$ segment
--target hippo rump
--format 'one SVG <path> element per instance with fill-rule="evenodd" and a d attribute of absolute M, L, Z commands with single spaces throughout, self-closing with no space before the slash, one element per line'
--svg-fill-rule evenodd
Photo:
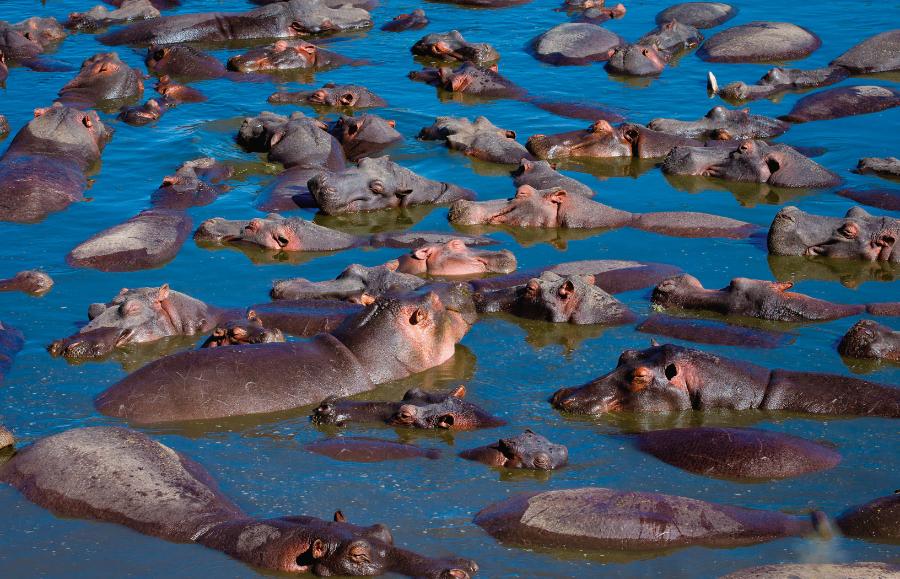
<path fill-rule="evenodd" d="M 861 505 L 850 508 L 836 518 L 836 522 L 842 533 L 848 536 L 881 543 L 900 544 L 900 493 L 895 491 L 892 495 L 878 498 Z"/>
<path fill-rule="evenodd" d="M 787 91 L 795 91 L 821 87 L 837 83 L 847 78 L 849 74 L 846 69 L 839 67 L 827 67 L 816 69 L 794 69 L 779 67 L 773 67 L 754 84 L 750 85 L 739 81 L 730 83 L 720 88 L 713 72 L 708 72 L 708 91 L 712 94 L 717 94 L 727 101 L 740 102 L 772 97 Z"/>
<path fill-rule="evenodd" d="M 532 160 L 533 158 L 526 148 L 516 141 L 516 132 L 495 126 L 485 116 L 478 116 L 474 122 L 464 117 L 437 117 L 434 124 L 421 130 L 418 139 L 444 141 L 448 149 L 460 151 L 466 155 L 483 161 L 504 164 L 519 164 L 522 159 Z"/>
<path fill-rule="evenodd" d="M 461 286 L 446 286 L 441 289 L 442 297 L 435 292 L 378 299 L 358 315 L 350 318 L 332 334 L 322 334 L 306 342 L 263 344 L 194 350 L 171 355 L 146 365 L 100 394 L 95 401 L 100 412 L 139 424 L 159 423 L 267 413 L 292 409 L 317 402 L 331 395 L 349 395 L 373 389 L 375 385 L 401 378 L 443 363 L 453 356 L 456 345 L 476 318 L 469 290 Z M 218 377 L 214 380 L 204 379 L 211 371 Z M 251 391 L 246 390 L 249 382 L 255 386 Z"/>
<path fill-rule="evenodd" d="M 0 321 L 0 383 L 2 383 L 6 375 L 11 368 L 14 356 L 24 347 L 24 336 L 21 331 Z"/>
<path fill-rule="evenodd" d="M 460 559 L 431 559 L 393 546 L 391 532 L 382 525 L 362 527 L 347 523 L 339 510 L 331 522 L 301 515 L 259 520 L 247 514 L 219 490 L 210 472 L 190 458 L 138 432 L 124 428 L 100 426 L 67 430 L 40 440 L 23 449 L 0 468 L 0 480 L 18 489 L 27 499 L 59 516 L 115 523 L 144 534 L 179 543 L 196 543 L 222 552 L 257 569 L 280 573 L 361 576 L 393 572 L 409 576 L 469 578 L 478 569 L 474 562 Z"/>
<path fill-rule="evenodd" d="M 572 489 L 521 493 L 488 506 L 475 515 L 474 522 L 501 542 L 524 547 L 558 548 L 620 551 L 650 551 L 694 546 L 715 547 L 731 547 L 761 543 L 784 537 L 816 534 L 820 513 L 805 517 L 792 516 L 775 511 L 766 511 L 712 503 L 680 496 L 592 487 Z"/>
<path fill-rule="evenodd" d="M 568 461 L 568 450 L 565 446 L 551 442 L 546 438 L 527 428 L 523 433 L 517 436 L 501 439 L 495 443 L 463 451 L 458 455 L 463 458 L 483 463 L 493 467 L 511 469 L 544 470 L 553 470 L 564 467 Z"/>
<path fill-rule="evenodd" d="M 413 44 L 410 50 L 414 55 L 442 61 L 459 62 L 471 62 L 482 66 L 499 60 L 500 56 L 494 47 L 487 43 L 469 43 L 458 30 L 452 30 L 446 33 L 431 33 L 426 35 Z"/>
<path fill-rule="evenodd" d="M 84 61 L 77 76 L 60 89 L 57 101 L 64 105 L 82 109 L 97 108 L 114 111 L 124 104 L 128 104 L 139 99 L 143 92 L 142 73 L 121 61 L 116 52 L 95 54 Z"/>
<path fill-rule="evenodd" d="M 42 221 L 49 213 L 63 210 L 71 203 L 83 199 L 83 192 L 87 185 L 85 174 L 96 166 L 103 150 L 112 135 L 112 130 L 106 127 L 95 111 L 83 111 L 59 105 L 35 110 L 35 117 L 16 134 L 0 161 L 0 220 L 26 223 Z"/>
<path fill-rule="evenodd" d="M 647 412 L 656 413 L 719 409 L 742 411 L 754 409 L 792 412 L 815 415 L 875 416 L 893 418 L 900 417 L 900 388 L 842 376 L 818 373 L 768 369 L 697 350 L 664 343 L 644 350 L 627 350 L 622 353 L 614 370 L 582 386 L 563 388 L 554 393 L 550 400 L 554 407 L 567 412 L 598 415 L 613 412 Z"/>
<path fill-rule="evenodd" d="M 110 26 L 124 24 L 135 21 L 161 17 L 159 9 L 149 0 L 123 0 L 116 9 L 111 10 L 100 4 L 87 11 L 80 13 L 76 12 L 70 13 L 68 18 L 64 25 L 67 29 L 81 31 L 91 31 L 106 28 Z"/>
<path fill-rule="evenodd" d="M 17 273 L 11 278 L 0 279 L 0 291 L 20 291 L 31 295 L 38 296 L 44 295 L 50 291 L 54 284 L 53 280 L 47 273 L 37 270 L 25 270 Z"/>
<path fill-rule="evenodd" d="M 720 25 L 734 17 L 738 12 L 737 8 L 725 3 L 711 2 L 686 2 L 671 6 L 659 12 L 656 16 L 656 23 L 660 24 L 674 20 L 699 29 L 713 28 Z"/>
<path fill-rule="evenodd" d="M 836 192 L 837 195 L 844 197 L 861 204 L 889 211 L 900 211 L 900 190 L 892 188 L 868 187 L 867 188 L 851 189 L 843 189 Z"/>
<path fill-rule="evenodd" d="M 792 60 L 804 58 L 820 47 L 821 41 L 818 36 L 804 28 L 786 22 L 753 21 L 747 24 L 733 27 L 718 33 L 707 40 L 700 48 L 697 55 L 706 61 L 735 63 L 744 62 L 768 62 Z"/>
<path fill-rule="evenodd" d="M 416 458 L 425 458 L 433 460 L 440 458 L 441 452 L 436 449 L 424 449 L 414 445 L 366 437 L 354 437 L 343 436 L 319 440 L 304 446 L 305 450 L 345 462 L 357 462 L 368 463 Z"/>
<path fill-rule="evenodd" d="M 900 363 L 900 333 L 887 326 L 878 323 L 872 320 L 860 320 L 844 335 L 838 345 L 838 351 L 843 356 L 852 358 L 882 360 Z"/>
<path fill-rule="evenodd" d="M 744 569 L 725 575 L 721 579 L 886 579 L 900 573 L 900 565 L 878 562 L 857 562 L 853 563 L 816 563 L 763 565 Z"/>
<path fill-rule="evenodd" d="M 849 71 L 853 74 L 863 74 L 889 72 L 900 70 L 900 29 L 893 29 L 875 35 L 859 43 L 831 62 L 829 66 L 840 67 Z"/>
<path fill-rule="evenodd" d="M 770 227 L 767 240 L 768 252 L 773 255 L 858 259 L 874 262 L 900 263 L 900 252 L 895 251 L 895 245 L 900 233 L 900 220 L 891 217 L 873 216 L 860 207 L 852 207 L 843 218 L 828 217 L 808 213 L 789 205 L 777 213 Z"/>
<path fill-rule="evenodd" d="M 408 13 L 402 13 L 396 16 L 391 20 L 382 25 L 381 29 L 390 32 L 401 32 L 407 30 L 414 30 L 423 28 L 431 22 L 427 17 L 424 10 L 420 9 L 416 9 Z"/>
<path fill-rule="evenodd" d="M 605 61 L 609 59 L 614 50 L 626 42 L 618 35 L 594 24 L 583 22 L 581 23 L 566 23 L 560 24 L 546 31 L 531 41 L 531 50 L 534 57 L 541 61 L 556 65 L 586 65 L 592 62 Z"/>
<path fill-rule="evenodd" d="M 639 324 L 636 331 L 704 344 L 735 346 L 746 348 L 761 348 L 772 349 L 785 346 L 793 341 L 791 334 L 736 325 L 721 321 L 701 318 L 673 316 L 656 312 Z"/>
<path fill-rule="evenodd" d="M 895 157 L 866 157 L 859 160 L 857 166 L 853 171 L 860 174 L 872 174 L 886 178 L 900 178 L 900 160 Z"/>
<path fill-rule="evenodd" d="M 780 117 L 782 120 L 794 123 L 833 119 L 856 115 L 883 111 L 900 105 L 900 90 L 889 87 L 866 85 L 855 85 L 838 87 L 815 93 L 807 96 L 797 101 L 789 113 Z"/>
<path fill-rule="evenodd" d="M 230 13 L 217 12 L 209 13 L 194 13 L 166 16 L 135 23 L 99 37 L 101 42 L 108 45 L 130 44 L 135 45 L 159 45 L 186 42 L 220 42 L 244 40 L 291 38 L 315 34 L 367 28 L 373 24 L 368 11 L 348 5 L 332 8 L 318 0 L 291 0 L 263 6 L 246 12 Z"/>

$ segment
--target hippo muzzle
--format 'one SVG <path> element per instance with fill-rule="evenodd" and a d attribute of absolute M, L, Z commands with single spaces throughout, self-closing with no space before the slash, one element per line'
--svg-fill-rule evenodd
<path fill-rule="evenodd" d="M 466 200 L 460 200 L 456 201 L 451 205 L 448 216 L 450 222 L 457 225 L 480 225 L 490 223 L 491 219 L 502 212 L 504 208 L 508 205 L 508 201 L 500 199 L 488 201 L 478 202 Z"/>
<path fill-rule="evenodd" d="M 68 359 L 93 359 L 105 357 L 111 353 L 117 348 L 123 347 L 131 341 L 135 334 L 134 330 L 130 328 L 104 327 L 75 334 L 67 338 L 60 339 L 53 342 L 47 348 L 51 355 Z"/>

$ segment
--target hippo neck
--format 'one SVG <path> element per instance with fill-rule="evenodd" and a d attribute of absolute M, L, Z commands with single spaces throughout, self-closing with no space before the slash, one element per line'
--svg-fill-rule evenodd
<path fill-rule="evenodd" d="M 252 557 L 252 547 L 261 545 L 267 536 L 266 530 L 272 533 L 264 521 L 241 514 L 233 518 L 209 523 L 197 529 L 191 538 L 195 542 L 204 546 L 224 553 L 236 559 L 244 561 L 250 564 L 259 564 Z"/>
<path fill-rule="evenodd" d="M 732 295 L 726 290 L 713 290 L 702 288 L 693 288 L 679 296 L 678 306 L 685 309 L 700 309 L 713 311 L 725 314 L 729 313 L 732 301 Z"/>
<path fill-rule="evenodd" d="M 163 312 L 175 330 L 183 334 L 190 335 L 199 332 L 204 332 L 212 329 L 229 310 L 214 307 L 180 292 L 173 292 L 162 304 Z"/>
<path fill-rule="evenodd" d="M 694 410 L 701 410 L 715 408 L 725 408 L 735 410 L 757 409 L 762 406 L 767 393 L 772 373 L 766 368 L 697 351 L 689 351 L 682 358 L 683 366 L 691 369 L 686 372 L 685 382 Z"/>

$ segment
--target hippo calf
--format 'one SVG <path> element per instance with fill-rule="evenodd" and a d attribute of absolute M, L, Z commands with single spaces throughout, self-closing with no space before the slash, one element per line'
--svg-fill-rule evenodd
<path fill-rule="evenodd" d="M 281 40 L 265 47 L 254 48 L 242 54 L 231 57 L 226 64 L 229 69 L 242 73 L 287 71 L 294 70 L 324 70 L 334 68 L 355 62 L 350 59 L 328 50 L 322 49 L 314 44 L 301 40 Z"/>
<path fill-rule="evenodd" d="M 254 310 L 249 310 L 245 319 L 231 319 L 223 323 L 218 324 L 213 330 L 208 338 L 202 343 L 201 348 L 208 348 L 246 344 L 253 344 L 285 342 L 284 334 L 277 328 L 266 327 L 263 321 L 259 318 Z"/>
<path fill-rule="evenodd" d="M 35 270 L 26 270 L 17 273 L 12 278 L 0 279 L 0 291 L 19 291 L 37 296 L 43 295 L 50 291 L 54 283 L 53 279 L 47 274 L 41 271 Z"/>
<path fill-rule="evenodd" d="M 497 468 L 540 470 L 554 470 L 565 466 L 568 461 L 568 451 L 565 446 L 552 443 L 546 438 L 535 433 L 531 429 L 527 429 L 518 436 L 502 439 L 495 443 L 463 451 L 458 455 L 463 458 L 480 462 Z"/>
<path fill-rule="evenodd" d="M 838 350 L 841 355 L 852 358 L 882 360 L 900 363 L 900 332 L 894 330 L 887 326 L 878 323 L 872 320 L 860 320 L 844 335 L 838 345 Z"/>
<path fill-rule="evenodd" d="M 398 262 L 389 262 L 388 264 L 372 267 L 367 267 L 357 264 L 350 265 L 333 280 L 317 282 L 313 282 L 303 278 L 294 278 L 274 281 L 269 296 L 274 300 L 328 299 L 341 300 L 368 305 L 376 298 L 391 292 L 402 292 L 415 290 L 425 285 L 426 281 L 413 274 L 397 272 Z"/>
<path fill-rule="evenodd" d="M 475 276 L 483 274 L 508 274 L 514 271 L 517 265 L 515 256 L 508 250 L 495 251 L 475 250 L 468 247 L 463 239 L 452 239 L 446 243 L 424 245 L 397 259 L 397 272 L 406 274 L 455 277 L 460 276 Z"/>
<path fill-rule="evenodd" d="M 267 101 L 274 104 L 307 104 L 319 109 L 344 109 L 350 111 L 356 109 L 366 108 L 385 107 L 389 103 L 362 85 L 338 85 L 334 83 L 327 83 L 320 88 L 313 91 L 287 92 L 278 92 L 271 94 Z"/>
<path fill-rule="evenodd" d="M 331 396 L 322 401 L 310 417 L 311 423 L 319 425 L 332 425 L 342 427 L 349 423 L 364 422 L 387 422 L 404 403 L 422 405 L 438 403 L 449 397 L 464 398 L 467 392 L 463 385 L 449 391 L 431 392 L 417 388 L 413 388 L 407 391 L 400 401 L 354 401 Z"/>
<path fill-rule="evenodd" d="M 435 449 L 423 449 L 413 445 L 366 437 L 346 437 L 342 436 L 317 441 L 303 446 L 306 450 L 332 458 L 339 461 L 368 463 L 415 458 L 427 458 L 433 460 L 440 458 L 441 452 Z"/>
<path fill-rule="evenodd" d="M 150 196 L 151 205 L 155 208 L 174 209 L 187 209 L 191 207 L 210 204 L 231 188 L 222 182 L 234 176 L 234 168 L 230 165 L 223 164 L 210 157 L 203 157 L 183 162 L 174 174 L 164 177 L 161 184 Z"/>

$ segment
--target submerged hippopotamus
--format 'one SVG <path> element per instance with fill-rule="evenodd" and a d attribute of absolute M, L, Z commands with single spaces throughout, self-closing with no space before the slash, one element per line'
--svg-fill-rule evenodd
<path fill-rule="evenodd" d="M 894 29 L 874 35 L 854 46 L 830 63 L 830 66 L 843 68 L 855 75 L 896 71 L 900 69 L 900 29 Z"/>
<path fill-rule="evenodd" d="M 774 282 L 744 278 L 733 278 L 729 285 L 719 290 L 705 289 L 695 277 L 684 274 L 662 281 L 653 291 L 651 302 L 658 307 L 713 311 L 726 316 L 738 316 L 785 322 L 798 322 L 831 320 L 859 314 L 865 311 L 865 305 L 838 304 L 787 291 L 793 287 L 792 282 Z"/>
<path fill-rule="evenodd" d="M 454 225 L 504 225 L 514 227 L 545 228 L 579 228 L 583 229 L 632 227 L 661 234 L 685 237 L 711 237 L 746 238 L 758 228 L 752 224 L 710 214 L 689 212 L 667 212 L 636 214 L 622 211 L 579 195 L 570 195 L 562 188 L 536 190 L 528 185 L 519 186 L 513 199 L 476 202 L 463 200 L 457 201 L 451 206 L 448 218 Z"/>
<path fill-rule="evenodd" d="M 379 298 L 357 315 L 349 318 L 332 334 L 321 334 L 306 342 L 264 344 L 193 350 L 170 355 L 140 368 L 99 395 L 94 403 L 101 413 L 141 424 L 216 419 L 239 415 L 262 414 L 294 409 L 323 399 L 330 395 L 350 395 L 374 389 L 375 385 L 402 378 L 444 363 L 454 355 L 456 345 L 477 318 L 469 289 L 463 286 L 449 285 L 427 293 Z M 210 372 L 216 372 L 217 380 L 204 379 Z"/>
<path fill-rule="evenodd" d="M 841 455 L 833 449 L 805 439 L 781 433 L 749 428 L 720 428 L 699 427 L 693 428 L 648 431 L 637 435 L 637 445 L 639 449 L 669 464 L 699 475 L 748 482 L 759 482 L 794 477 L 833 468 L 841 461 Z"/>
<path fill-rule="evenodd" d="M 444 141 L 448 148 L 459 151 L 466 155 L 483 161 L 507 164 L 518 164 L 523 159 L 532 160 L 533 158 L 526 148 L 516 141 L 516 132 L 495 126 L 485 116 L 478 116 L 474 122 L 464 117 L 437 117 L 434 124 L 420 130 L 418 139 Z"/>
<path fill-rule="evenodd" d="M 221 42 L 239 40 L 291 38 L 320 33 L 326 33 L 366 28 L 373 24 L 368 11 L 347 4 L 333 8 L 318 0 L 289 0 L 268 5 L 245 12 L 189 13 L 162 17 L 135 23 L 99 37 L 101 42 L 108 45 L 130 44 L 135 45 L 159 45 L 186 42 Z"/>
<path fill-rule="evenodd" d="M 713 72 L 708 72 L 708 91 L 712 94 L 717 94 L 726 100 L 740 102 L 772 97 L 788 91 L 797 91 L 831 85 L 846 79 L 849 75 L 848 70 L 838 67 L 829 67 L 805 70 L 775 67 L 770 70 L 753 85 L 749 85 L 743 82 L 733 82 L 720 88 Z"/>
<path fill-rule="evenodd" d="M 858 562 L 854 563 L 814 563 L 780 564 L 766 565 L 742 569 L 724 576 L 720 579 L 884 579 L 900 572 L 900 566 L 894 564 L 878 562 Z"/>
<path fill-rule="evenodd" d="M 571 193 L 588 197 L 593 197 L 595 193 L 591 188 L 577 180 L 560 173 L 547 161 L 533 161 L 523 158 L 516 169 L 511 172 L 514 184 L 517 188 L 527 184 L 537 190 L 556 188 L 561 188 Z"/>
<path fill-rule="evenodd" d="M 839 353 L 843 356 L 861 359 L 870 359 L 900 362 L 900 332 L 893 330 L 887 326 L 879 324 L 872 320 L 860 320 L 843 336 L 838 346 Z"/>
<path fill-rule="evenodd" d="M 836 518 L 836 523 L 843 534 L 852 537 L 883 543 L 897 544 L 900 540 L 900 493 L 895 491 L 894 494 L 872 500 L 867 503 L 849 509 Z"/>
<path fill-rule="evenodd" d="M 598 549 L 612 551 L 647 551 L 695 546 L 716 547 L 733 547 L 770 541 L 777 538 L 815 534 L 824 523 L 824 515 L 817 513 L 803 518 L 774 511 L 765 511 L 711 503 L 691 498 L 662 494 L 587 487 L 553 491 L 520 493 L 482 509 L 473 521 L 498 540 L 525 547 L 585 549 Z"/>
<path fill-rule="evenodd" d="M 24 337 L 21 331 L 0 321 L 0 384 L 11 367 L 14 356 L 24 347 Z M 8 438 L 5 444 L 0 440 L 0 448 L 7 446 L 12 443 Z M 0 433 L 0 439 L 4 437 Z"/>
<path fill-rule="evenodd" d="M 605 66 L 606 70 L 612 74 L 632 76 L 651 76 L 658 75 L 672 59 L 682 52 L 694 48 L 703 40 L 703 36 L 696 27 L 673 20 L 661 22 L 658 27 L 643 36 L 634 44 L 620 46 L 610 50 L 609 59 Z"/>
<path fill-rule="evenodd" d="M 294 112 L 290 117 L 264 112 L 257 116 L 245 118 L 237 134 L 237 142 L 248 151 L 257 152 L 265 152 L 269 161 L 282 164 L 285 168 L 326 169 L 337 171 L 345 167 L 344 154 L 340 144 L 327 130 L 327 125 L 320 120 L 307 116 L 300 112 Z"/>
<path fill-rule="evenodd" d="M 0 291 L 19 291 L 37 296 L 43 295 L 49 292 L 54 284 L 53 279 L 47 274 L 41 271 L 35 270 L 26 270 L 17 273 L 12 278 L 0 279 Z"/>
<path fill-rule="evenodd" d="M 382 25 L 381 29 L 390 32 L 399 32 L 409 30 L 422 29 L 430 23 L 423 9 L 416 9 L 408 13 L 401 13 L 388 22 Z"/>
<path fill-rule="evenodd" d="M 92 108 L 111 109 L 118 109 L 123 103 L 132 102 L 140 98 L 143 92 L 142 72 L 127 65 L 120 60 L 117 53 L 98 53 L 84 61 L 77 76 L 60 89 L 57 101 L 64 105 L 82 109 Z"/>
<path fill-rule="evenodd" d="M 900 177 L 900 159 L 893 157 L 886 157 L 882 158 L 876 157 L 867 157 L 859 160 L 857 166 L 853 171 L 859 174 L 874 174 L 885 178 L 896 177 Z"/>
<path fill-rule="evenodd" d="M 402 207 L 421 204 L 444 204 L 463 199 L 467 200 L 476 198 L 473 191 L 448 183 L 435 181 L 422 177 L 390 160 L 388 155 L 376 158 L 362 158 L 353 166 L 338 172 L 331 171 L 320 173 L 309 180 L 308 186 L 321 211 L 328 215 Z"/>
<path fill-rule="evenodd" d="M 205 102 L 208 98 L 196 89 L 174 82 L 168 75 L 162 75 L 153 88 L 163 97 L 164 104 L 168 107 L 176 107 L 184 103 L 196 103 Z"/>
<path fill-rule="evenodd" d="M 456 29 L 446 33 L 430 33 L 418 40 L 410 49 L 413 55 L 431 58 L 441 61 L 470 62 L 481 65 L 497 61 L 501 57 L 494 47 L 487 43 L 469 43 Z"/>
<path fill-rule="evenodd" d="M 649 129 L 662 132 L 690 138 L 723 140 L 736 139 L 767 139 L 783 134 L 789 127 L 788 123 L 761 115 L 751 115 L 748 109 L 732 110 L 717 105 L 707 112 L 705 116 L 696 121 L 683 121 L 675 119 L 658 118 L 650 121 L 647 125 Z"/>
<path fill-rule="evenodd" d="M 663 162 L 662 171 L 667 174 L 674 175 L 712 177 L 739 182 L 762 183 L 777 187 L 794 188 L 823 188 L 837 186 L 841 181 L 837 175 L 787 145 L 768 143 L 756 140 L 746 140 L 736 143 L 733 147 L 707 147 L 679 146 L 672 149 Z"/>
<path fill-rule="evenodd" d="M 424 449 L 413 445 L 373 438 L 340 436 L 316 441 L 304 446 L 305 450 L 341 461 L 369 463 L 390 460 L 400 460 L 414 458 L 427 458 L 433 460 L 440 458 L 441 452 L 436 449 Z"/>
<path fill-rule="evenodd" d="M 143 126 L 159 120 L 166 110 L 165 101 L 159 101 L 155 99 L 150 99 L 143 104 L 129 107 L 122 107 L 117 118 L 130 125 L 135 126 Z"/>
<path fill-rule="evenodd" d="M 391 292 L 402 292 L 415 290 L 426 284 L 425 280 L 411 274 L 397 272 L 398 263 L 394 261 L 387 264 L 373 267 L 367 267 L 357 264 L 349 265 L 335 280 L 316 282 L 312 282 L 304 278 L 296 278 L 274 281 L 269 296 L 274 300 L 329 299 L 341 300 L 368 305 L 378 297 Z"/>
<path fill-rule="evenodd" d="M 806 29 L 787 22 L 755 21 L 750 23 L 730 28 L 718 33 L 707 40 L 698 51 L 700 58 L 712 62 L 768 62 L 792 60 L 804 58 L 820 47 L 821 41 L 818 36 Z"/>
<path fill-rule="evenodd" d="M 900 105 L 900 90 L 889 87 L 865 85 L 863 86 L 847 86 L 830 89 L 809 95 L 797 101 L 789 113 L 778 118 L 794 123 L 833 119 L 849 116 L 883 111 Z"/>
<path fill-rule="evenodd" d="M 608 60 L 615 49 L 623 45 L 625 41 L 617 34 L 591 23 L 583 22 L 579 23 L 565 23 L 555 26 L 533 39 L 530 44 L 532 53 L 538 60 L 556 65 L 584 65 L 596 62 Z"/>
<path fill-rule="evenodd" d="M 178 543 L 197 543 L 224 553 L 258 569 L 281 573 L 312 573 L 319 576 L 368 576 L 391 572 L 411 576 L 468 578 L 478 570 L 474 562 L 462 559 L 432 559 L 394 546 L 390 531 L 382 525 L 362 527 L 347 523 L 340 511 L 334 514 L 335 523 L 301 515 L 261 520 L 248 515 L 218 489 L 212 475 L 192 459 L 134 430 L 104 426 L 71 429 L 42 439 L 21 450 L 0 468 L 0 480 L 16 488 L 29 500 L 61 516 L 117 523 L 151 536 Z"/>
<path fill-rule="evenodd" d="M 843 189 L 836 192 L 837 195 L 850 199 L 858 203 L 889 211 L 900 211 L 900 190 L 891 188 L 867 187 L 869 188 L 849 189 Z"/>
<path fill-rule="evenodd" d="M 245 319 L 231 319 L 223 323 L 218 324 L 212 331 L 209 337 L 202 343 L 201 348 L 208 348 L 249 344 L 257 344 L 285 342 L 284 333 L 276 328 L 267 327 L 254 310 L 249 310 Z"/>
<path fill-rule="evenodd" d="M 312 91 L 288 92 L 276 92 L 269 96 L 268 102 L 275 104 L 307 104 L 319 109 L 337 109 L 350 110 L 364 108 L 386 107 L 388 103 L 383 99 L 362 85 L 338 85 L 334 83 L 327 83 L 320 88 Z"/>
<path fill-rule="evenodd" d="M 657 14 L 655 19 L 658 25 L 673 20 L 701 29 L 713 28 L 732 18 L 737 14 L 738 10 L 729 4 L 714 2 L 685 2 L 668 7 Z"/>
<path fill-rule="evenodd" d="M 79 110 L 57 104 L 51 107 L 35 110 L 35 117 L 16 134 L 0 161 L 0 221 L 29 222 L 40 222 L 51 212 L 64 210 L 70 203 L 83 199 L 83 192 L 87 185 L 85 174 L 96 166 L 103 150 L 112 135 L 112 130 L 102 123 L 96 112 Z"/>
<path fill-rule="evenodd" d="M 793 206 L 787 206 L 777 213 L 770 227 L 767 240 L 768 252 L 773 255 L 858 259 L 896 263 L 900 262 L 900 252 L 894 250 L 896 242 L 900 235 L 900 220 L 891 217 L 873 216 L 860 207 L 854 207 L 848 210 L 844 218 L 829 217 L 807 213 Z"/>
<path fill-rule="evenodd" d="M 372 157 L 381 153 L 386 149 L 401 142 L 404 138 L 395 128 L 396 123 L 392 120 L 386 120 L 374 114 L 363 114 L 359 116 L 341 116 L 328 125 L 328 132 L 340 142 L 346 157 L 350 162 L 355 162 L 365 157 Z"/>
<path fill-rule="evenodd" d="M 235 169 L 230 165 L 223 164 L 210 157 L 204 157 L 184 162 L 173 175 L 166 176 L 158 188 L 151 194 L 150 201 L 152 206 L 156 208 L 175 209 L 183 209 L 210 204 L 222 194 L 228 191 L 230 187 L 222 182 L 232 178 Z"/>
<path fill-rule="evenodd" d="M 269 46 L 254 48 L 245 53 L 231 57 L 227 63 L 229 69 L 242 73 L 284 71 L 301 69 L 308 70 L 324 70 L 334 68 L 355 62 L 334 52 L 322 49 L 314 44 L 301 40 L 288 41 L 280 40 Z"/>
<path fill-rule="evenodd" d="M 791 340 L 790 336 L 784 333 L 734 325 L 720 321 L 691 317 L 679 317 L 656 313 L 650 316 L 637 327 L 636 331 L 699 343 L 742 347 L 747 348 L 763 348 L 772 349 L 787 345 Z"/>
<path fill-rule="evenodd" d="M 98 5 L 88 11 L 80 13 L 76 12 L 70 13 L 68 18 L 64 25 L 67 29 L 83 31 L 91 31 L 106 28 L 110 26 L 124 24 L 134 21 L 156 18 L 161 16 L 159 9 L 149 0 L 123 0 L 115 10 L 111 10 L 102 5 Z"/>
<path fill-rule="evenodd" d="M 643 350 L 625 350 L 620 357 L 617 366 L 613 371 L 582 386 L 563 388 L 554 393 L 550 400 L 553 406 L 563 411 L 595 415 L 610 412 L 668 412 L 715 409 L 784 411 L 817 415 L 846 415 L 900 417 L 900 389 L 849 377 L 817 373 L 773 370 L 668 343 Z"/>
<path fill-rule="evenodd" d="M 215 57 L 195 47 L 185 44 L 161 45 L 150 45 L 145 56 L 145 64 L 150 72 L 160 77 L 164 76 L 185 81 L 204 80 L 221 78 L 230 75 L 224 65 Z M 233 79 L 239 77 L 232 74 Z"/>
<path fill-rule="evenodd" d="M 624 16 L 626 12 L 626 8 L 623 4 L 619 3 L 611 7 L 605 7 L 605 0 L 565 0 L 562 6 L 554 10 L 558 12 L 565 12 L 572 16 L 574 15 L 576 21 L 581 22 L 586 22 L 594 24 L 600 24 L 611 19 L 620 18 Z"/>
<path fill-rule="evenodd" d="M 553 470 L 566 466 L 568 459 L 568 449 L 563 445 L 551 443 L 547 438 L 535 433 L 531 429 L 527 429 L 518 436 L 502 439 L 495 443 L 463 451 L 458 455 L 463 458 L 480 462 L 493 467 L 512 469 Z"/>
<path fill-rule="evenodd" d="M 493 251 L 475 250 L 468 247 L 463 239 L 457 238 L 441 244 L 430 244 L 418 247 L 398 259 L 396 271 L 405 274 L 451 277 L 461 276 L 468 277 L 486 274 L 508 274 L 513 272 L 517 265 L 515 256 L 508 250 Z"/>
<path fill-rule="evenodd" d="M 452 390 L 435 392 L 425 391 L 419 388 L 413 388 L 407 391 L 400 401 L 355 401 L 332 396 L 325 399 L 314 411 L 310 418 L 311 423 L 319 425 L 332 425 L 342 427 L 349 423 L 362 422 L 388 422 L 403 404 L 425 405 L 439 403 L 450 397 L 463 398 L 467 394 L 465 386 L 460 386 Z"/>

